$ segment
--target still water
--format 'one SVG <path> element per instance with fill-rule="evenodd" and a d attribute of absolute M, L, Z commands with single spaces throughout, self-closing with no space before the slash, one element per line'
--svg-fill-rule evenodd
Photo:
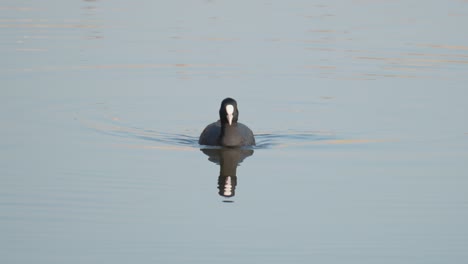
<path fill-rule="evenodd" d="M 468 33 L 468 2 L 460 0 L 436 1 L 142 1 L 4 1 L 0 5 L 0 263 L 464 263 L 468 262 L 468 91 Z M 243 150 L 201 149 L 196 140 L 203 127 L 217 119 L 220 100 L 229 96 L 238 100 L 241 121 L 256 133 L 257 147 Z"/>

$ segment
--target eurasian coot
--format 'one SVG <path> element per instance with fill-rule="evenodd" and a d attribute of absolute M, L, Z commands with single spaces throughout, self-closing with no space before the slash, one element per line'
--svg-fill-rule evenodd
<path fill-rule="evenodd" d="M 222 101 L 219 113 L 220 120 L 208 125 L 201 134 L 199 140 L 199 144 L 203 145 L 232 147 L 249 146 L 255 145 L 255 139 L 252 131 L 245 125 L 237 122 L 239 113 L 237 106 L 237 102 L 231 98 L 227 98 Z"/>

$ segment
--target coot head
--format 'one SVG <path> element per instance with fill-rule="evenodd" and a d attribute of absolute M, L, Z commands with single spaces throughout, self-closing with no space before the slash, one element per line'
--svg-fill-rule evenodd
<path fill-rule="evenodd" d="M 231 147 L 250 146 L 255 145 L 255 139 L 252 131 L 245 125 L 241 123 L 238 123 L 238 118 L 239 112 L 237 106 L 237 102 L 231 98 L 226 98 L 221 102 L 221 106 L 219 112 L 220 121 L 208 125 L 201 134 L 199 140 L 199 144 L 203 145 Z"/>
<path fill-rule="evenodd" d="M 237 123 L 239 112 L 237 106 L 237 102 L 233 99 L 231 98 L 227 98 L 222 101 L 221 106 L 219 112 L 220 119 L 222 124 L 227 124 L 231 125 Z"/>

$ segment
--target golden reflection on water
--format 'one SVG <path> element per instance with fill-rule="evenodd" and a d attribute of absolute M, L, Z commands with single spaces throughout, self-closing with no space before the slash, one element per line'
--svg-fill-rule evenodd
<path fill-rule="evenodd" d="M 186 69 L 202 69 L 229 68 L 233 68 L 235 65 L 211 64 L 109 64 L 105 65 L 86 65 L 64 66 L 47 66 L 31 68 L 13 69 L 14 71 L 37 72 L 71 71 L 76 70 L 94 70 L 117 69 L 156 69 L 161 68 L 170 69 L 172 68 L 177 69 L 181 68 Z M 234 74 L 234 71 L 195 71 L 192 70 L 188 71 L 180 71 L 176 73 L 183 75 L 217 75 L 225 75 Z M 34 49 L 29 50 L 32 51 L 44 51 L 46 50 Z M 29 51 L 27 50 L 20 50 L 23 51 Z"/>
<path fill-rule="evenodd" d="M 437 48 L 443 49 L 460 50 L 468 50 L 468 46 L 456 45 L 451 45 L 433 44 L 419 44 L 418 46 L 426 47 Z"/>
<path fill-rule="evenodd" d="M 385 61 L 391 64 L 396 64 L 408 66 L 425 67 L 431 67 L 436 66 L 440 64 L 446 63 L 453 64 L 468 64 L 468 60 L 439 59 L 429 58 L 415 58 L 415 56 L 419 56 L 430 57 L 434 56 L 437 57 L 451 57 L 468 58 L 464 55 L 446 55 L 424 54 L 404 54 L 411 57 L 356 57 L 356 59 L 361 60 L 376 60 Z"/>
<path fill-rule="evenodd" d="M 79 65 L 54 65 L 31 67 L 26 66 L 18 69 L 6 69 L 5 71 L 45 72 L 54 71 L 133 69 L 167 69 L 174 68 L 178 79 L 184 80 L 199 76 L 214 78 L 237 78 L 263 72 L 257 68 L 253 69 L 249 57 L 235 65 L 226 63 L 220 59 L 219 63 L 213 64 L 193 63 L 182 56 L 186 53 L 196 54 L 196 46 L 208 43 L 233 42 L 258 44 L 262 42 L 266 45 L 276 45 L 287 52 L 292 43 L 295 49 L 291 51 L 293 57 L 302 51 L 307 59 L 299 66 L 300 60 L 290 64 L 279 61 L 270 75 L 286 74 L 340 80 L 373 80 L 381 78 L 417 78 L 421 79 L 441 77 L 443 69 L 453 66 L 468 65 L 468 46 L 463 43 L 427 43 L 401 44 L 399 51 L 390 52 L 380 49 L 353 48 L 360 42 L 349 37 L 361 28 L 338 28 L 333 24 L 326 24 L 304 30 L 304 36 L 297 38 L 291 38 L 272 35 L 263 35 L 244 37 L 225 35 L 194 33 L 180 33 L 190 30 L 190 26 L 175 25 L 171 27 L 172 31 L 164 38 L 178 42 L 175 48 L 171 47 L 163 51 L 179 56 L 180 62 L 171 64 L 149 63 L 126 63 Z M 0 6 L 0 10 L 14 11 L 26 14 L 19 18 L 0 18 L 0 28 L 11 29 L 31 29 L 23 36 L 15 42 L 18 46 L 11 49 L 15 51 L 29 53 L 51 52 L 50 48 L 36 47 L 32 40 L 45 39 L 72 39 L 99 40 L 104 38 L 105 23 L 97 19 L 65 19 L 57 21 L 27 18 L 27 14 L 41 12 L 41 8 L 17 6 Z M 95 0 L 83 0 L 82 13 L 86 17 L 99 15 L 99 3 Z M 330 6 L 320 4 L 312 6 L 320 10 L 317 15 L 303 14 L 298 16 L 308 19 L 331 19 L 336 15 L 322 9 Z M 83 29 L 81 34 L 54 36 L 53 29 Z M 223 17 L 211 15 L 207 19 L 222 23 Z M 265 69 L 270 66 L 272 62 L 265 62 Z M 234 66 L 236 70 L 226 69 Z M 260 58 L 257 63 L 263 63 Z"/>
<path fill-rule="evenodd" d="M 25 7 L 19 7 L 9 6 L 11 7 L 4 6 L 0 6 L 0 11 L 3 10 L 8 10 L 21 11 L 25 11 L 38 10 L 37 8 Z"/>
<path fill-rule="evenodd" d="M 0 28 L 96 28 L 100 27 L 98 25 L 88 24 L 64 24 L 66 23 L 60 24 L 56 23 L 58 24 L 37 23 L 32 23 L 28 24 L 0 24 Z"/>
<path fill-rule="evenodd" d="M 291 147 L 309 146 L 314 145 L 342 145 L 361 144 L 378 143 L 395 142 L 399 140 L 387 139 L 333 139 L 331 140 L 324 140 L 310 141 L 300 142 L 288 143 L 280 144 L 274 147 L 282 148 Z"/>
<path fill-rule="evenodd" d="M 25 52 L 43 52 L 48 50 L 49 49 L 33 48 L 17 48 L 16 51 Z"/>

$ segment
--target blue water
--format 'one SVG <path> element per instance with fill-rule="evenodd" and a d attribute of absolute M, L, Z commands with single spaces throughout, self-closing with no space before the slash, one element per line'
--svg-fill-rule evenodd
<path fill-rule="evenodd" d="M 123 2 L 99 1 L 1 1 L 0 13 L 0 263 L 425 263 L 464 263 L 468 261 L 468 202 L 467 187 L 468 133 L 467 112 L 468 35 L 462 33 L 462 25 L 468 24 L 468 3 L 461 1 L 303 1 L 285 2 L 269 1 L 229 2 L 217 1 Z M 220 101 L 229 96 L 238 100 L 241 121 L 254 131 L 258 146 L 240 150 L 205 149 L 196 142 L 204 126 L 217 120 Z"/>

